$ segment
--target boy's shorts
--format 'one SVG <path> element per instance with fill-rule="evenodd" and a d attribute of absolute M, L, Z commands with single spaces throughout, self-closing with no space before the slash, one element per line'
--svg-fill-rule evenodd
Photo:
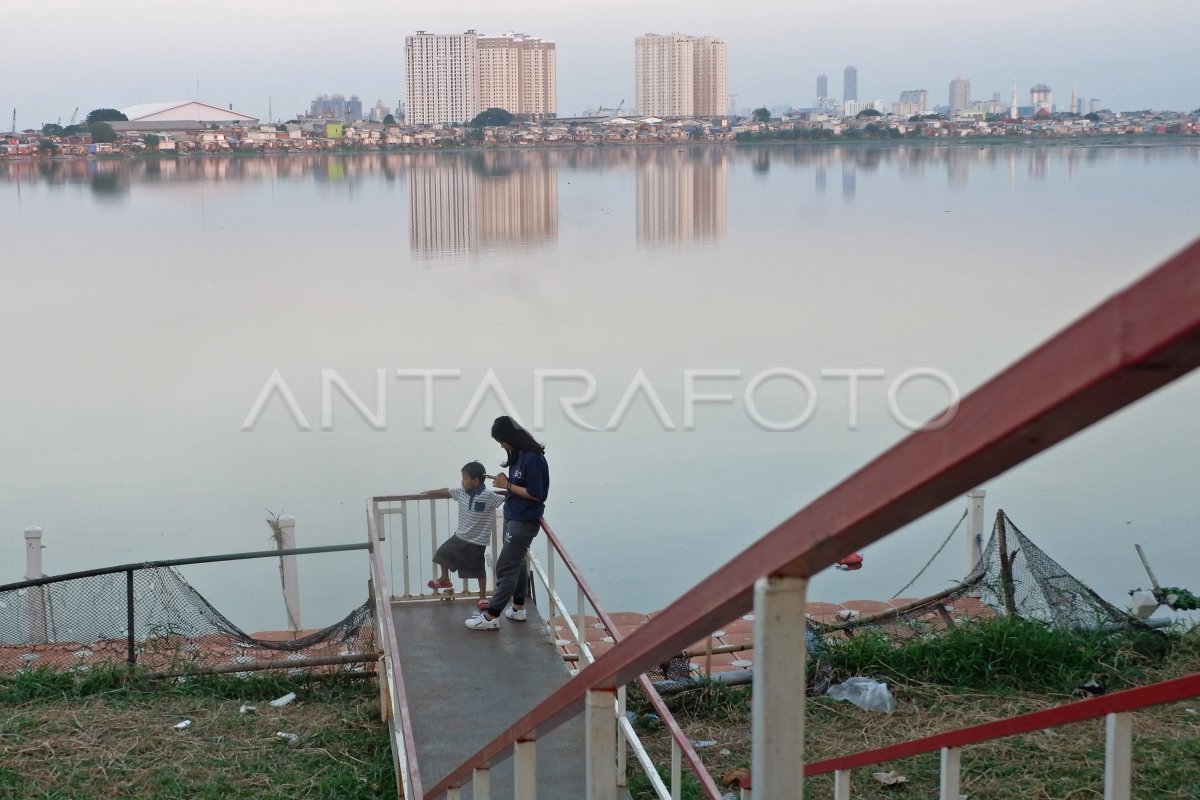
<path fill-rule="evenodd" d="M 453 536 L 439 547 L 433 558 L 434 563 L 458 573 L 459 577 L 465 579 L 486 579 L 485 546 L 469 542 L 456 536 Z"/>

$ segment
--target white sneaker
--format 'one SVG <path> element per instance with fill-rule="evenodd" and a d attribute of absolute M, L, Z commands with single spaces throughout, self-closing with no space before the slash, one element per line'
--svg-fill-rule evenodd
<path fill-rule="evenodd" d="M 505 617 L 511 620 L 518 621 L 527 621 L 527 612 L 525 608 L 517 609 L 511 606 L 510 606 L 505 609 L 504 614 Z"/>
<path fill-rule="evenodd" d="M 466 627 L 473 630 L 498 630 L 499 626 L 498 618 L 489 620 L 481 611 L 466 620 L 465 623 Z"/>

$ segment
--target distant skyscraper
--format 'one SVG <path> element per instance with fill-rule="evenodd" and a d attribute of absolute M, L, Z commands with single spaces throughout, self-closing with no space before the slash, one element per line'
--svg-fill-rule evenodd
<path fill-rule="evenodd" d="M 817 75 L 816 84 L 816 92 L 817 104 L 819 105 L 821 99 L 829 96 L 828 89 L 828 77 L 824 74 Z"/>
<path fill-rule="evenodd" d="M 727 44 L 712 36 L 691 36 L 674 33 L 669 35 L 647 34 L 635 39 L 636 67 L 636 106 L 639 113 L 656 116 L 691 116 L 710 117 L 723 116 L 728 113 Z"/>
<path fill-rule="evenodd" d="M 952 115 L 971 107 L 970 90 L 970 82 L 967 78 L 957 77 L 949 83 L 949 103 L 950 111 Z"/>
<path fill-rule="evenodd" d="M 857 68 L 854 66 L 847 66 L 844 71 L 843 98 L 843 102 L 852 102 L 858 100 L 858 79 Z"/>
<path fill-rule="evenodd" d="M 337 94 L 331 95 L 321 95 L 312 101 L 310 108 L 309 116 L 340 120 L 348 124 L 360 120 L 364 119 L 362 103 L 356 95 L 352 95 L 348 101 L 343 95 Z"/>
<path fill-rule="evenodd" d="M 480 36 L 479 44 L 480 109 L 501 108 L 517 115 L 529 115 L 535 117 L 555 116 L 556 110 L 556 43 L 520 34 L 507 33 L 499 36 Z"/>
<path fill-rule="evenodd" d="M 1052 94 L 1051 88 L 1047 85 L 1043 84 L 1037 84 L 1030 89 L 1030 104 L 1035 115 L 1041 112 L 1052 113 L 1053 109 Z"/>
<path fill-rule="evenodd" d="M 929 114 L 928 90 L 908 90 L 901 92 L 899 102 L 893 105 L 893 113 L 899 116 L 908 117 Z"/>
<path fill-rule="evenodd" d="M 473 29 L 459 35 L 439 35 L 418 31 L 416 35 L 406 37 L 405 53 L 406 65 L 406 120 L 409 124 L 422 125 L 452 122 L 465 122 L 474 118 L 480 111 L 479 56 L 479 38 Z"/>

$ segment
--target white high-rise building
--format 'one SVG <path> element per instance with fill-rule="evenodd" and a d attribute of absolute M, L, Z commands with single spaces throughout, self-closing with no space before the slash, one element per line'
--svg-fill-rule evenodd
<path fill-rule="evenodd" d="M 528 115 L 534 117 L 551 117 L 556 115 L 556 43 L 520 34 L 507 33 L 499 36 L 480 36 L 479 42 L 480 109 L 501 108 L 515 115 Z"/>
<path fill-rule="evenodd" d="M 971 107 L 970 90 L 970 82 L 967 78 L 957 77 L 950 82 L 949 87 L 949 104 L 951 116 Z"/>
<path fill-rule="evenodd" d="M 928 90 L 909 90 L 901 92 L 899 102 L 892 105 L 892 113 L 899 116 L 908 117 L 925 115 L 929 113 L 928 96 Z"/>
<path fill-rule="evenodd" d="M 479 38 L 473 29 L 463 34 L 455 35 L 430 34 L 423 31 L 406 37 L 405 51 L 406 65 L 406 93 L 405 113 L 408 124 L 423 125 L 470 121 L 480 112 L 479 49 Z"/>
<path fill-rule="evenodd" d="M 728 60 L 726 43 L 712 36 L 692 36 L 675 33 L 669 35 L 647 34 L 636 39 L 636 104 L 638 113 L 663 117 L 716 117 L 728 114 Z"/>
<path fill-rule="evenodd" d="M 1037 84 L 1030 89 L 1030 104 L 1035 115 L 1041 112 L 1048 114 L 1053 113 L 1053 99 L 1051 87 L 1045 84 Z"/>

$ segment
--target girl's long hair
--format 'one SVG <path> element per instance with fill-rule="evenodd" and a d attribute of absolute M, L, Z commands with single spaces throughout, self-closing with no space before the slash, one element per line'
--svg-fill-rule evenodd
<path fill-rule="evenodd" d="M 495 420 L 491 429 L 491 436 L 498 442 L 509 445 L 511 449 L 508 460 L 501 464 L 502 467 L 507 467 L 516 462 L 521 452 L 531 452 L 544 455 L 545 447 L 534 439 L 530 433 L 523 428 L 509 416 L 500 416 Z"/>

